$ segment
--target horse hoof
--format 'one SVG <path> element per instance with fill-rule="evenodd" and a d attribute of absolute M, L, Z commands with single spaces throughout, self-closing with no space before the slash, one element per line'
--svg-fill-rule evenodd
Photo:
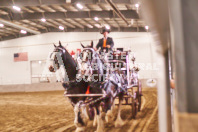
<path fill-rule="evenodd" d="M 108 123 L 113 121 L 113 115 L 111 111 L 108 111 L 105 117 L 105 121 Z"/>
<path fill-rule="evenodd" d="M 97 117 L 94 117 L 93 125 L 94 127 L 97 126 L 97 120 L 95 118 Z"/>
<path fill-rule="evenodd" d="M 75 131 L 76 132 L 84 132 L 85 131 L 85 127 L 77 127 Z"/>
<path fill-rule="evenodd" d="M 103 132 L 103 129 L 102 131 L 100 130 L 98 131 L 94 131 L 97 132 Z"/>
<path fill-rule="evenodd" d="M 96 127 L 97 124 L 95 123 L 93 123 L 93 127 Z"/>
<path fill-rule="evenodd" d="M 115 125 L 116 128 L 119 128 L 123 126 L 124 124 L 123 120 L 116 120 L 114 125 Z"/>
<path fill-rule="evenodd" d="M 104 132 L 104 129 L 98 129 L 100 130 L 96 130 L 95 132 Z"/>

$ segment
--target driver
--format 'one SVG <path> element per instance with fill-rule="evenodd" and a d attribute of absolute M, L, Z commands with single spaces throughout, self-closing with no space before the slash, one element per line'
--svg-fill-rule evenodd
<path fill-rule="evenodd" d="M 104 50 L 105 48 L 107 53 L 109 49 L 111 52 L 114 45 L 113 39 L 110 37 L 108 37 L 108 35 L 110 32 L 111 31 L 105 28 L 103 29 L 102 30 L 101 35 L 102 33 L 104 37 L 100 39 L 95 49 L 96 50 L 98 50 L 100 47 L 100 53 L 103 52 L 103 48 Z"/>

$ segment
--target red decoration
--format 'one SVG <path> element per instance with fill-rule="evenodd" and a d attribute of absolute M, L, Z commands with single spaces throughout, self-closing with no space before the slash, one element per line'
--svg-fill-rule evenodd
<path fill-rule="evenodd" d="M 90 94 L 90 90 L 89 92 L 90 86 L 89 87 L 88 85 L 87 90 L 85 94 Z"/>
<path fill-rule="evenodd" d="M 75 52 L 73 50 L 72 50 L 70 54 L 72 55 L 70 56 L 75 55 Z"/>
<path fill-rule="evenodd" d="M 77 49 L 77 52 L 81 53 L 81 49 Z"/>

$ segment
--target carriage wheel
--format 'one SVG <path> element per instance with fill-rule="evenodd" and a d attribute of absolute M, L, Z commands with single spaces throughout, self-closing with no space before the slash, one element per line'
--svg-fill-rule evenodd
<path fill-rule="evenodd" d="M 137 95 L 138 101 L 138 111 L 142 110 L 141 109 L 141 102 L 142 92 L 141 81 L 138 81 L 138 97 Z"/>
<path fill-rule="evenodd" d="M 138 110 L 137 107 L 136 98 L 137 100 L 136 95 L 137 91 L 135 94 L 132 94 L 136 96 L 134 97 L 132 97 L 132 118 L 136 119 L 135 118 Z M 133 89 L 132 90 L 133 92 Z"/>
<path fill-rule="evenodd" d="M 138 99 L 139 104 L 138 107 L 138 111 L 142 110 L 141 109 L 141 94 Z"/>
<path fill-rule="evenodd" d="M 135 119 L 137 112 L 137 107 L 136 102 L 133 102 L 132 105 L 132 118 Z"/>

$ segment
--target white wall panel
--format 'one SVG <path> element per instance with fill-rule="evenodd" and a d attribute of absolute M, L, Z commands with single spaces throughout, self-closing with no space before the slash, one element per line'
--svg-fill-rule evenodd
<path fill-rule="evenodd" d="M 94 40 L 94 45 L 97 45 L 98 39 L 102 37 L 102 35 L 96 32 L 74 33 L 49 33 L 20 38 L 6 41 L 0 42 L 0 84 L 26 84 L 31 83 L 31 76 L 30 61 L 37 60 L 43 60 L 47 59 L 49 52 L 53 51 L 54 47 L 53 48 L 53 43 L 57 44 L 60 39 L 64 46 L 68 44 L 67 48 L 69 51 L 74 50 L 81 48 L 80 43 L 81 42 L 86 45 L 89 44 L 91 40 Z M 115 48 L 120 47 L 124 47 L 126 50 L 130 48 L 134 52 L 136 53 L 137 61 L 142 67 L 140 73 L 140 78 L 146 78 L 144 79 L 153 78 L 158 78 L 157 74 L 160 70 L 160 63 L 156 62 L 157 56 L 155 50 L 154 44 L 152 40 L 149 36 L 149 33 L 129 33 L 113 32 L 108 35 L 114 38 Z M 28 52 L 28 57 L 29 61 L 19 62 L 13 62 L 13 54 L 18 52 Z M 156 67 L 149 67 L 154 64 Z M 152 54 L 151 52 L 151 48 L 150 43 L 152 46 Z"/>

